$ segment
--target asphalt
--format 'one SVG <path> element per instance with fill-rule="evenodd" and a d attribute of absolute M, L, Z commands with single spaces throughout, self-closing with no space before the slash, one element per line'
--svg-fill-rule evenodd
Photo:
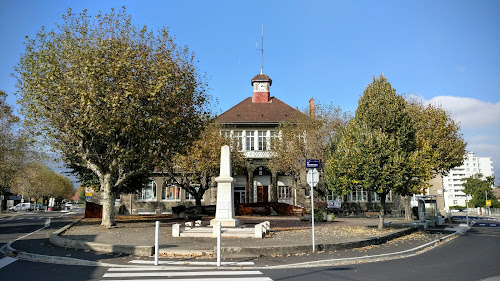
<path fill-rule="evenodd" d="M 223 238 L 221 250 L 223 261 L 228 265 L 239 265 L 248 263 L 258 267 L 300 267 L 368 262 L 410 256 L 433 248 L 459 235 L 468 229 L 467 225 L 457 223 L 426 231 L 417 226 L 408 226 L 399 218 L 386 218 L 386 229 L 380 231 L 376 229 L 378 218 L 336 218 L 333 222 L 315 223 L 315 252 L 312 252 L 312 240 L 310 222 L 301 222 L 297 217 L 239 217 L 241 223 L 249 226 L 266 220 L 271 222 L 271 231 L 264 239 L 250 238 Z M 81 215 L 75 215 L 71 223 L 54 221 L 52 225 L 27 238 L 8 245 L 6 252 L 19 258 L 30 260 L 60 263 L 87 265 L 99 265 L 120 264 L 124 266 L 135 264 L 152 265 L 154 249 L 155 221 L 160 221 L 160 264 L 168 265 L 179 264 L 185 265 L 194 264 L 213 263 L 215 259 L 216 238 L 188 238 L 171 236 L 171 225 L 180 222 L 163 216 L 117 217 L 117 226 L 109 229 L 100 227 L 99 220 L 82 219 Z M 205 225 L 210 218 L 205 218 Z"/>

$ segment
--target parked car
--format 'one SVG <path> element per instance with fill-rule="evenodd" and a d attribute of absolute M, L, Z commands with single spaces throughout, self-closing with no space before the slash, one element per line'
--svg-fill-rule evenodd
<path fill-rule="evenodd" d="M 66 202 L 64 205 L 64 210 L 67 210 L 72 209 L 78 206 L 77 205 L 77 204 L 72 202 Z"/>
<path fill-rule="evenodd" d="M 9 208 L 9 211 L 15 211 L 13 212 L 20 211 L 29 211 L 34 209 L 34 204 L 28 203 L 20 203 L 16 205 Z"/>

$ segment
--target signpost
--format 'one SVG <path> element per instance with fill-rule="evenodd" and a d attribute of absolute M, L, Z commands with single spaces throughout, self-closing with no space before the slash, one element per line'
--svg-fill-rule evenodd
<path fill-rule="evenodd" d="M 314 194 L 313 189 L 317 184 L 319 180 L 319 172 L 315 169 L 319 167 L 319 160 L 313 159 L 307 159 L 306 162 L 306 167 L 310 169 L 308 170 L 307 175 L 307 182 L 308 184 L 311 188 L 311 211 L 312 219 L 311 217 L 312 225 L 312 251 L 315 252 L 315 241 L 314 220 Z"/>

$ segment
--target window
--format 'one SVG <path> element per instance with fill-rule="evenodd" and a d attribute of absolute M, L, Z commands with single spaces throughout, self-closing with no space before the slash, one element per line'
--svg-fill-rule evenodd
<path fill-rule="evenodd" d="M 171 186 L 164 185 L 162 189 L 162 200 L 180 200 L 180 188 L 174 185 L 169 185 Z"/>
<path fill-rule="evenodd" d="M 292 198 L 291 192 L 291 188 L 287 186 L 279 186 L 278 192 L 278 199 L 288 199 Z"/>
<path fill-rule="evenodd" d="M 227 138 L 230 138 L 231 132 L 228 130 L 223 130 L 222 132 L 221 130 L 221 135 Z"/>
<path fill-rule="evenodd" d="M 458 204 L 458 200 L 453 200 L 453 204 L 456 205 Z"/>
<path fill-rule="evenodd" d="M 243 148 L 243 136 L 242 131 L 234 131 L 234 137 L 236 140 L 237 144 L 237 148 L 240 152 Z"/>
<path fill-rule="evenodd" d="M 267 136 L 267 131 L 258 131 L 258 150 L 264 151 L 262 150 L 267 150 L 267 141 L 268 143 Z"/>
<path fill-rule="evenodd" d="M 147 186 L 142 188 L 141 192 L 139 194 L 139 200 L 152 200 L 156 199 L 156 192 L 157 186 L 155 181 L 151 181 Z"/>
<path fill-rule="evenodd" d="M 254 141 L 254 131 L 246 131 L 246 140 L 245 138 L 246 144 L 246 150 L 249 151 L 254 150 L 255 146 Z"/>
<path fill-rule="evenodd" d="M 350 201 L 355 202 L 366 202 L 367 200 L 367 192 L 361 189 L 362 190 L 356 190 L 351 192 L 350 197 Z"/>
<path fill-rule="evenodd" d="M 372 198 L 371 197 L 372 201 L 373 202 L 380 202 L 380 197 L 376 192 L 372 192 L 371 194 Z M 392 202 L 392 191 L 390 191 L 386 196 L 386 202 Z"/>

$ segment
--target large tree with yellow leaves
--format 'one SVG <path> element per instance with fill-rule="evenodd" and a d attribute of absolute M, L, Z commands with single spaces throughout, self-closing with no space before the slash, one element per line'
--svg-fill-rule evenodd
<path fill-rule="evenodd" d="M 132 24 L 132 20 L 124 8 L 118 12 L 112 11 L 108 14 L 88 15 L 86 11 L 76 15 L 69 9 L 62 22 L 52 31 L 41 30 L 35 37 L 26 39 L 26 50 L 16 68 L 20 101 L 27 125 L 56 150 L 69 162 L 89 169 L 97 175 L 104 200 L 102 226 L 109 227 L 114 225 L 114 202 L 124 183 L 133 176 L 152 170 L 175 153 L 181 152 L 197 137 L 205 122 L 208 98 L 203 77 L 197 69 L 195 56 L 184 46 L 178 46 L 165 27 L 156 32 Z"/>

